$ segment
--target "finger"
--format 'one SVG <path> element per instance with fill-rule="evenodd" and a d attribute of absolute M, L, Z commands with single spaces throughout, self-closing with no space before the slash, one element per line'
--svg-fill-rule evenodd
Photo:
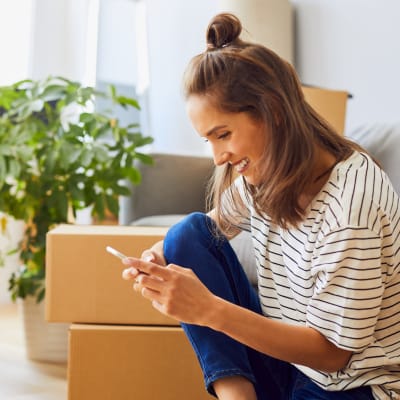
<path fill-rule="evenodd" d="M 165 283 L 166 282 L 157 277 L 144 274 L 141 274 L 137 277 L 135 282 L 143 287 L 150 289 L 154 291 L 161 292 Z"/>
<path fill-rule="evenodd" d="M 136 268 L 130 267 L 131 268 L 127 268 L 122 271 L 122 278 L 125 280 L 130 280 L 134 279 L 138 276 L 139 272 Z"/>
<path fill-rule="evenodd" d="M 142 253 L 141 257 L 144 261 L 153 262 L 155 262 L 156 258 L 154 254 L 153 254 L 151 250 L 146 250 Z"/>
<path fill-rule="evenodd" d="M 153 300 L 152 303 L 153 307 L 159 311 L 161 311 L 163 308 L 163 304 L 162 304 L 155 300 Z"/>
<path fill-rule="evenodd" d="M 165 267 L 168 268 L 170 270 L 182 273 L 189 272 L 192 270 L 190 269 L 185 267 L 179 266 L 175 264 L 169 264 Z"/>
<path fill-rule="evenodd" d="M 168 276 L 169 278 L 172 272 L 163 266 L 160 266 L 156 264 L 136 258 L 128 258 L 123 261 L 127 264 L 145 274 L 152 275 L 163 280 L 168 280 Z"/>
<path fill-rule="evenodd" d="M 142 287 L 139 282 L 135 280 L 135 281 L 133 285 L 133 290 L 137 292 L 141 292 L 142 288 Z"/>
<path fill-rule="evenodd" d="M 143 252 L 141 257 L 143 260 L 155 263 L 159 265 L 165 266 L 166 264 L 164 257 L 160 254 L 150 249 L 148 249 Z"/>
<path fill-rule="evenodd" d="M 145 298 L 153 302 L 157 302 L 155 303 L 161 304 L 161 297 L 160 293 L 151 289 L 144 287 L 142 287 L 141 290 L 141 295 Z"/>

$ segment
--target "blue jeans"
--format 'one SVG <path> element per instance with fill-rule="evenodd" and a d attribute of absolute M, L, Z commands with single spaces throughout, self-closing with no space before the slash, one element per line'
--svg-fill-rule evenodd
<path fill-rule="evenodd" d="M 349 400 L 373 400 L 370 387 L 362 387 L 346 391 L 330 392 L 323 390 L 291 364 L 275 359 L 252 349 L 236 341 L 222 333 L 206 327 L 183 323 L 181 324 L 195 351 L 202 369 L 207 390 L 214 395 L 213 384 L 218 379 L 231 376 L 243 376 L 254 384 L 258 400 L 270 399 L 312 400 L 332 399 Z M 257 293 L 251 285 L 231 246 L 226 239 L 214 236 L 215 223 L 203 213 L 193 213 L 169 230 L 164 242 L 164 252 L 167 262 L 191 268 L 203 283 L 216 295 L 226 300 L 258 313 L 262 314 L 261 308 Z"/>

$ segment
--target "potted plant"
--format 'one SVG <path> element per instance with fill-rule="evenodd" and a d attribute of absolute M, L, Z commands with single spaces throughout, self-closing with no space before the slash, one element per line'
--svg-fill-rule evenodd
<path fill-rule="evenodd" d="M 112 85 L 107 92 L 102 92 L 61 77 L 49 77 L 43 80 L 25 80 L 0 89 L 0 212 L 25 222 L 25 230 L 18 250 L 23 267 L 9 278 L 9 288 L 13 300 L 34 296 L 39 303 L 45 296 L 44 282 L 45 272 L 46 233 L 57 224 L 71 222 L 79 209 L 92 207 L 91 214 L 101 220 L 108 212 L 118 215 L 118 197 L 130 194 L 126 184 L 128 180 L 137 185 L 140 181 L 140 175 L 134 164 L 134 159 L 147 164 L 152 162 L 151 157 L 136 150 L 153 142 L 151 137 L 145 137 L 140 133 L 138 124 L 122 126 L 113 113 L 116 107 L 140 109 L 135 99 L 118 95 Z M 102 97 L 111 103 L 110 109 L 103 111 L 96 110 L 96 101 Z"/>

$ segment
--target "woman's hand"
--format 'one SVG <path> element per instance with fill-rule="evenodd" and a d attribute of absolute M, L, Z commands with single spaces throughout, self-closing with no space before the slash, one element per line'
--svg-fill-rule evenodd
<path fill-rule="evenodd" d="M 149 249 L 144 250 L 141 256 L 141 259 L 146 261 L 155 263 L 161 266 L 166 266 L 166 261 L 164 257 L 163 248 L 163 240 L 156 243 Z M 138 270 L 132 267 L 124 270 L 122 274 L 123 279 L 128 280 L 136 279 L 139 274 Z"/>
<path fill-rule="evenodd" d="M 161 266 L 154 262 L 150 261 L 151 255 L 147 259 L 127 258 L 123 260 L 124 264 L 130 267 L 123 272 L 124 279 L 134 280 L 134 289 L 141 292 L 142 296 L 152 301 L 153 307 L 164 314 L 180 321 L 200 325 L 207 325 L 209 320 L 212 319 L 213 305 L 217 298 L 215 297 L 197 277 L 192 270 L 172 264 L 165 266 Z"/>
<path fill-rule="evenodd" d="M 149 249 L 144 250 L 141 256 L 142 260 L 150 262 L 155 263 L 161 266 L 166 266 L 166 261 L 164 257 L 163 250 L 163 240 L 156 243 Z M 135 284 L 133 286 L 134 290 L 139 291 L 141 290 L 140 286 L 137 284 L 138 280 L 138 275 L 141 273 L 136 268 L 130 267 L 123 270 L 122 275 L 123 279 L 128 280 L 135 280 Z M 129 265 L 129 263 L 126 264 Z"/>
<path fill-rule="evenodd" d="M 141 256 L 142 259 L 148 261 L 152 261 L 152 262 L 162 266 L 166 266 L 166 261 L 164 256 L 163 247 L 163 241 L 158 241 L 160 242 L 155 243 L 151 248 L 144 251 Z"/>

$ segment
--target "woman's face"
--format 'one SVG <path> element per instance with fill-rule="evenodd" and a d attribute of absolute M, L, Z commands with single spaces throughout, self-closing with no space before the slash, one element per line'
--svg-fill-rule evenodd
<path fill-rule="evenodd" d="M 205 96 L 191 95 L 187 101 L 187 112 L 193 126 L 202 138 L 211 144 L 214 158 L 215 165 L 221 165 L 228 163 L 232 165 L 237 173 L 243 176 L 247 182 L 253 185 L 259 184 L 261 178 L 257 168 L 262 159 L 263 152 L 266 144 L 266 130 L 264 124 L 253 119 L 246 113 L 225 113 L 220 111 L 210 103 L 210 102 Z"/>

